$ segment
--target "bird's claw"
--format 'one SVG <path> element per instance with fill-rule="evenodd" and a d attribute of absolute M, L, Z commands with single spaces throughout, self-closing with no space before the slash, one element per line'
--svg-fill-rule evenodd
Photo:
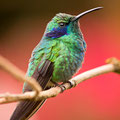
<path fill-rule="evenodd" d="M 67 88 L 63 85 L 59 85 L 59 86 L 61 89 L 61 93 L 63 93 L 66 89 Z"/>
<path fill-rule="evenodd" d="M 56 82 L 52 81 L 55 85 L 56 86 L 60 87 L 61 89 L 61 93 L 63 93 L 66 89 L 64 85 L 60 84 L 59 84 Z"/>
<path fill-rule="evenodd" d="M 69 81 L 65 82 L 70 84 L 70 88 L 75 87 L 76 86 L 76 82 L 74 81 Z"/>

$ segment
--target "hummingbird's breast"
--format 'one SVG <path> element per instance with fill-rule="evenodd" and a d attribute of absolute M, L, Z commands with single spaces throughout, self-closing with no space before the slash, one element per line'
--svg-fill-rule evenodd
<path fill-rule="evenodd" d="M 84 45 L 83 41 L 77 40 L 79 41 L 74 42 L 74 44 L 70 43 L 67 43 L 61 42 L 54 47 L 56 48 L 53 48 L 52 52 L 54 57 L 57 54 L 56 60 L 55 58 L 54 62 L 54 70 L 53 74 L 52 81 L 57 82 L 65 82 L 69 80 L 77 71 L 81 66 L 84 58 L 85 49 L 83 43 Z"/>

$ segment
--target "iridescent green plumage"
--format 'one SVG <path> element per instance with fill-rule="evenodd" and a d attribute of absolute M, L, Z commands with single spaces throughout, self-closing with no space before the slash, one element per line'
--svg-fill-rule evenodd
<path fill-rule="evenodd" d="M 85 14 L 95 10 L 100 9 L 100 7 L 94 9 L 92 9 L 80 14 L 77 16 L 73 16 L 68 14 L 60 13 L 55 16 L 48 24 L 46 28 L 45 32 L 40 42 L 35 48 L 32 53 L 32 55 L 29 64 L 27 75 L 28 76 L 35 78 L 38 83 L 40 84 L 43 89 L 43 90 L 48 89 L 52 84 L 52 86 L 56 83 L 67 82 L 76 72 L 81 66 L 84 59 L 84 55 L 86 50 L 86 44 L 85 42 L 82 34 L 79 27 L 78 19 Z M 34 101 L 27 100 L 19 103 L 14 112 L 10 120 L 28 120 L 40 107 L 44 102 L 46 100 Z M 29 85 L 25 83 L 23 92 L 31 91 L 32 89 Z"/>
<path fill-rule="evenodd" d="M 28 72 L 28 76 L 32 76 L 33 73 L 36 68 L 41 60 L 45 61 L 46 59 L 49 60 L 54 63 L 54 69 L 52 79 L 55 82 L 64 82 L 71 78 L 73 75 L 79 68 L 80 67 L 83 60 L 84 54 L 86 47 L 86 45 L 81 32 L 80 31 L 78 24 L 78 20 L 73 23 L 69 23 L 70 19 L 74 17 L 72 16 L 67 14 L 63 14 L 61 13 L 56 15 L 50 23 L 48 23 L 48 25 L 46 29 L 46 31 L 41 41 L 33 51 L 32 58 L 31 56 Z M 59 27 L 59 22 L 63 22 L 68 23 L 70 24 L 66 26 L 67 28 L 67 34 L 57 38 L 54 38 L 46 37 L 46 33 L 52 31 L 54 27 L 55 28 Z M 55 23 L 57 24 L 54 24 Z"/>

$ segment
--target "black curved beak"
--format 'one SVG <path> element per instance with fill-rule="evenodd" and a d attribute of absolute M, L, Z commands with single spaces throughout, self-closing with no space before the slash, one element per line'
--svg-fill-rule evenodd
<path fill-rule="evenodd" d="M 91 9 L 81 13 L 73 18 L 71 21 L 75 21 L 82 17 L 83 16 L 89 13 L 103 8 L 104 7 L 97 7 L 92 9 Z"/>

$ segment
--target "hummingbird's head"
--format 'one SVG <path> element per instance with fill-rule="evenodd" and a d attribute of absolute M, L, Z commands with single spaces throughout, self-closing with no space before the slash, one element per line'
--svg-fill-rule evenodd
<path fill-rule="evenodd" d="M 66 35 L 66 36 L 71 34 L 72 33 L 79 33 L 80 31 L 78 22 L 79 18 L 80 18 L 86 14 L 93 11 L 101 9 L 103 7 L 96 7 L 98 8 L 94 8 L 84 12 L 76 16 L 63 13 L 56 14 L 56 15 L 48 24 L 46 29 L 45 36 L 49 38 L 58 38 Z"/>

